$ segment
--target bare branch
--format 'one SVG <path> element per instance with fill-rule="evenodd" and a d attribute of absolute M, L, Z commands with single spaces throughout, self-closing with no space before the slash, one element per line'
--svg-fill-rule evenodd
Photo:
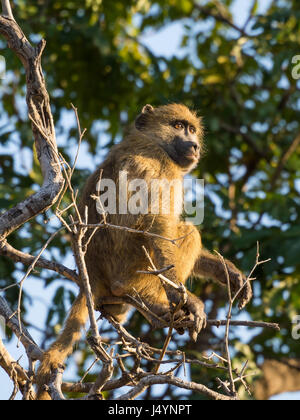
<path fill-rule="evenodd" d="M 227 266 L 223 256 L 218 253 L 217 253 L 223 265 L 227 281 L 228 298 L 229 302 L 229 307 L 227 316 L 227 320 L 225 336 L 224 341 L 225 345 L 227 362 L 229 378 L 230 378 L 230 389 L 231 395 L 237 397 L 237 395 L 234 381 L 233 374 L 231 358 L 229 346 L 229 339 L 230 323 L 231 319 L 234 300 L 232 297 L 231 292 L 231 287 L 230 278 Z"/>
<path fill-rule="evenodd" d="M 0 315 L 2 315 L 5 320 L 6 324 L 14 333 L 18 337 L 25 348 L 28 356 L 34 360 L 42 360 L 43 352 L 39 348 L 23 324 L 20 329 L 18 318 L 14 312 L 12 311 L 4 298 L 0 297 Z"/>
<path fill-rule="evenodd" d="M 25 371 L 15 362 L 6 349 L 1 339 L 0 340 L 0 364 L 1 366 L 6 372 L 10 377 L 12 377 L 12 373 L 15 369 L 17 371 L 18 379 L 19 384 L 20 382 L 20 386 L 23 386 L 28 379 L 28 378 Z"/>
<path fill-rule="evenodd" d="M 169 323 L 149 310 L 146 306 L 142 306 L 141 303 L 131 297 L 127 296 L 128 297 L 116 297 L 102 298 L 98 305 L 97 309 L 100 311 L 102 306 L 108 304 L 128 304 L 132 306 L 140 312 L 152 325 L 154 324 L 155 329 L 162 328 L 167 328 L 169 325 Z M 278 324 L 259 321 L 246 321 L 240 320 L 236 321 L 234 320 L 230 320 L 230 326 L 242 326 L 250 328 L 261 328 L 272 329 L 280 332 L 280 327 Z M 213 320 L 208 319 L 205 329 L 213 326 L 218 327 L 226 326 L 228 321 L 226 320 Z M 181 322 L 174 321 L 174 328 L 187 328 L 193 325 L 190 321 L 179 321 Z"/>
<path fill-rule="evenodd" d="M 38 192 L 17 205 L 0 216 L 0 239 L 2 240 L 19 227 L 34 217 L 50 208 L 57 199 L 64 185 L 64 180 L 62 176 L 56 143 L 54 124 L 50 106 L 49 96 L 47 92 L 44 78 L 41 66 L 41 56 L 45 46 L 45 41 L 40 42 L 37 47 L 33 47 L 29 42 L 19 26 L 12 17 L 9 1 L 2 0 L 2 4 L 3 10 L 9 17 L 0 16 L 0 33 L 5 37 L 8 42 L 9 47 L 13 50 L 20 59 L 25 69 L 26 73 L 27 94 L 26 98 L 34 136 L 37 153 L 44 179 L 43 185 Z"/>
<path fill-rule="evenodd" d="M 45 387 L 47 391 L 50 395 L 53 401 L 64 401 L 65 399 L 61 389 L 62 385 L 62 378 L 64 370 L 64 366 L 59 366 L 58 368 L 54 370 L 51 376 L 50 382 L 48 386 L 45 386 Z"/>
<path fill-rule="evenodd" d="M 14 20 L 14 18 L 11 7 L 10 2 L 9 0 L 1 0 L 2 8 L 2 16 L 9 19 Z"/>
<path fill-rule="evenodd" d="M 230 325 L 233 326 L 242 326 L 252 328 L 261 328 L 272 329 L 278 331 L 281 329 L 279 325 L 275 323 L 260 322 L 254 321 L 238 321 L 230 320 Z M 227 321 L 223 320 L 208 320 L 207 322 L 207 326 L 213 326 L 218 327 L 227 325 Z"/>
<path fill-rule="evenodd" d="M 123 231 L 130 233 L 146 236 L 169 242 L 177 246 L 177 242 L 179 242 L 188 235 L 186 235 L 183 237 L 173 239 L 162 236 L 148 231 L 144 231 L 131 228 L 124 226 L 120 226 L 102 222 L 103 223 L 95 224 L 87 224 L 83 223 L 82 226 L 83 228 L 94 229 L 98 228 L 105 229 L 109 229 Z M 96 196 L 92 196 L 93 199 Z"/>
<path fill-rule="evenodd" d="M 93 385 L 88 395 L 88 399 L 102 399 L 102 395 L 101 393 L 104 387 L 112 377 L 114 370 L 113 361 L 112 356 L 113 358 L 113 350 L 112 350 L 110 355 L 111 359 L 104 363 L 101 371 L 98 376 L 96 381 Z"/>
<path fill-rule="evenodd" d="M 35 267 L 42 254 L 46 249 L 51 242 L 56 236 L 63 228 L 61 228 L 50 236 L 50 237 L 44 245 L 41 250 L 35 258 L 34 260 L 20 282 L 19 283 L 20 287 L 18 299 L 18 308 L 17 310 L 19 323 L 19 327 L 22 333 L 21 312 L 21 304 L 22 296 L 23 284 Z"/>
<path fill-rule="evenodd" d="M 157 384 L 168 384 L 176 386 L 185 389 L 190 390 L 210 398 L 214 400 L 232 401 L 237 399 L 234 397 L 228 397 L 213 391 L 203 385 L 192 382 L 188 382 L 174 377 L 162 375 L 149 375 L 144 378 L 140 380 L 137 386 L 127 393 L 116 399 L 117 400 L 132 400 L 136 398 L 144 392 L 149 386 Z"/>
<path fill-rule="evenodd" d="M 42 257 L 40 257 L 36 262 L 35 266 L 38 268 L 41 268 L 53 271 L 59 274 L 63 277 L 75 283 L 80 286 L 79 278 L 76 271 L 70 269 L 66 267 L 59 263 L 52 261 L 50 261 Z M 20 262 L 27 266 L 32 265 L 36 258 L 31 255 L 20 251 L 12 247 L 6 240 L 1 243 L 0 241 L 0 255 L 10 258 L 13 262 Z"/>
<path fill-rule="evenodd" d="M 170 280 L 166 277 L 159 273 L 157 276 L 161 280 L 162 284 L 171 286 L 172 287 L 177 290 L 182 295 L 182 299 L 181 306 L 183 306 L 187 301 L 187 292 L 185 286 L 182 284 L 177 284 Z M 147 257 L 154 272 L 159 272 L 160 270 L 156 268 L 156 267 L 150 255 L 144 246 L 143 245 L 143 249 Z"/>

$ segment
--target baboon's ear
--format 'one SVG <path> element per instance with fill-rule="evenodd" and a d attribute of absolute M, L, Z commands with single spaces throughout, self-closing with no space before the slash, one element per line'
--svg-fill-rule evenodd
<path fill-rule="evenodd" d="M 136 118 L 135 125 L 138 130 L 143 130 L 143 128 L 145 128 L 149 114 L 153 113 L 154 109 L 151 105 L 148 104 L 144 106 L 140 115 Z"/>

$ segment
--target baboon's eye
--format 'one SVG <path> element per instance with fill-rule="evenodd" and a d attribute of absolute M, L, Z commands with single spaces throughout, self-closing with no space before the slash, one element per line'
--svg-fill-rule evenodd
<path fill-rule="evenodd" d="M 175 122 L 174 127 L 175 129 L 180 130 L 184 129 L 184 125 L 180 122 Z"/>
<path fill-rule="evenodd" d="M 193 126 L 189 126 L 189 130 L 191 134 L 195 134 L 196 132 L 196 128 Z"/>

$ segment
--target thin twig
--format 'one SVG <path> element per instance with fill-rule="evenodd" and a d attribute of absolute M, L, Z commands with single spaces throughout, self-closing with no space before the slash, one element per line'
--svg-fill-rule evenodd
<path fill-rule="evenodd" d="M 60 228 L 59 230 L 53 233 L 44 245 L 41 250 L 36 257 L 19 283 L 20 291 L 19 289 L 18 302 L 18 306 L 17 313 L 18 313 L 19 327 L 22 335 L 21 309 L 21 305 L 22 295 L 23 286 L 25 281 L 34 269 L 38 261 L 48 246 L 52 241 L 64 228 Z"/>
<path fill-rule="evenodd" d="M 232 365 L 230 352 L 229 345 L 229 339 L 230 323 L 231 319 L 234 300 L 232 297 L 231 292 L 231 287 L 230 278 L 227 266 L 225 260 L 222 255 L 221 255 L 217 252 L 216 252 L 220 259 L 223 265 L 226 277 L 227 283 L 228 298 L 229 302 L 229 307 L 227 315 L 227 320 L 225 336 L 224 341 L 225 345 L 227 362 L 229 378 L 230 378 L 231 391 L 232 395 L 236 397 L 236 390 L 233 375 Z"/>

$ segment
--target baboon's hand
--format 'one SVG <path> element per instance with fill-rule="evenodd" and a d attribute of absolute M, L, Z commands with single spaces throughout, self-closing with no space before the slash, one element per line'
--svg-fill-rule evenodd
<path fill-rule="evenodd" d="M 172 318 L 175 324 L 175 328 L 180 335 L 184 334 L 184 328 L 186 328 L 186 324 L 190 325 L 188 328 L 190 337 L 195 341 L 197 340 L 197 337 L 201 330 L 206 327 L 206 315 L 204 309 L 204 303 L 192 293 L 188 292 L 187 302 L 179 309 L 171 315 L 169 311 L 162 317 L 167 323 L 171 322 Z M 173 312 L 175 309 L 175 302 L 176 302 L 177 308 L 180 301 L 182 297 L 178 292 L 173 290 L 173 295 L 172 293 L 173 303 Z M 181 328 L 181 324 L 185 324 L 185 326 Z M 176 301 L 174 297 L 178 297 Z M 169 298 L 170 300 L 170 293 Z"/>
<path fill-rule="evenodd" d="M 244 274 L 240 271 L 230 262 L 226 261 L 227 266 L 230 280 L 232 296 L 234 296 L 240 289 L 241 291 L 238 296 L 239 308 L 242 309 L 248 304 L 251 299 L 253 295 L 251 285 Z"/>
<path fill-rule="evenodd" d="M 242 275 L 242 282 L 244 286 L 241 292 L 238 297 L 239 301 L 239 309 L 242 309 L 249 303 L 253 296 L 252 288 L 250 282 L 248 281 L 247 280 L 246 276 Z"/>
<path fill-rule="evenodd" d="M 192 325 L 189 329 L 189 334 L 192 340 L 196 342 L 198 335 L 202 329 L 206 327 L 206 323 L 207 319 L 204 309 L 205 307 L 203 302 L 198 298 L 189 292 L 187 302 L 183 309 L 188 317 L 189 320 L 192 321 Z"/>
<path fill-rule="evenodd" d="M 183 322 L 191 321 L 192 325 L 189 329 L 190 338 L 196 341 L 197 337 L 201 330 L 206 327 L 206 315 L 204 309 L 204 303 L 197 297 L 191 293 L 187 291 L 187 299 L 186 303 L 182 306 L 179 304 L 182 303 L 182 295 L 176 289 L 168 287 L 167 286 L 166 290 L 169 302 L 173 304 L 173 310 L 175 310 L 174 316 L 174 320 L 182 319 Z M 176 328 L 179 333 L 183 335 L 184 329 L 180 328 Z M 177 306 L 177 310 L 175 309 Z"/>

